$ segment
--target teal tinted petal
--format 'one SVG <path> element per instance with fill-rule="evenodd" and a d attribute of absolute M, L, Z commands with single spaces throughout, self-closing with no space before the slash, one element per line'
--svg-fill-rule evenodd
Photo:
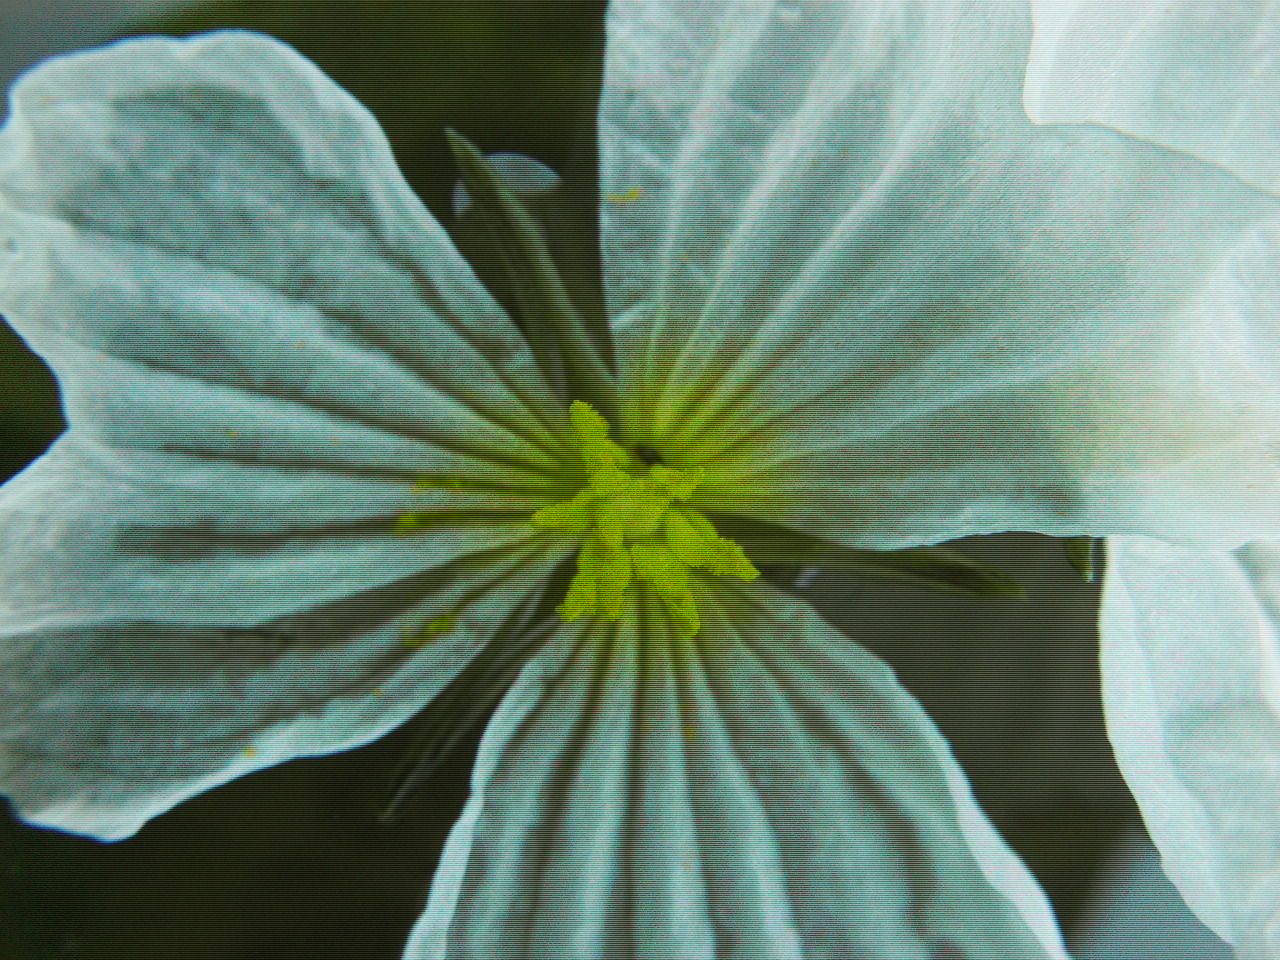
<path fill-rule="evenodd" d="M 1280 193 L 1280 9 L 1273 0 L 1184 0 L 1147 4 L 1119 4 L 1098 0 L 1032 0 L 1034 35 L 1026 80 L 1026 107 L 1031 117 L 1040 123 L 1099 123 L 1221 165 L 1242 179 Z"/>
<path fill-rule="evenodd" d="M 518 561 L 542 550 L 526 521 L 529 513 L 563 496 L 547 482 L 560 469 L 562 414 L 515 332 L 400 177 L 384 138 L 367 112 L 294 52 L 261 36 L 225 32 L 191 40 L 144 39 L 49 62 L 20 81 L 0 143 L 0 309 L 57 373 L 71 430 L 47 455 L 0 491 L 6 740 L 1 785 L 33 820 L 102 836 L 121 836 L 183 797 L 255 766 L 369 740 L 412 712 L 460 667 L 502 609 L 525 592 L 532 576 Z M 409 655 L 407 647 L 437 633 L 468 641 L 448 654 Z M 289 651 L 314 640 L 324 645 L 310 661 Z M 132 704 L 156 735 L 127 727 Z M 393 696 L 361 700 L 380 684 Z"/>
<path fill-rule="evenodd" d="M 807 606 L 761 589 L 709 587 L 702 599 L 704 629 L 698 641 L 680 640 L 658 612 L 635 605 L 611 635 L 591 630 L 564 636 L 528 665 L 499 708 L 482 743 L 468 806 L 445 848 L 426 912 L 410 939 L 406 957 L 592 960 L 865 957 L 1063 957 L 1056 932 L 1040 890 L 982 815 L 940 735 L 884 665 L 825 625 Z"/>
<path fill-rule="evenodd" d="M 559 451 L 550 435 L 564 415 L 533 367 L 520 337 L 399 174 L 385 138 L 368 112 L 292 50 L 263 36 L 225 31 L 188 40 L 140 39 L 50 61 L 25 76 L 12 93 L 12 113 L 0 139 L 0 311 L 56 369 L 72 425 L 120 439 L 151 438 L 156 420 L 217 420 L 218 432 L 253 434 L 259 423 L 323 417 L 369 445 L 372 456 L 426 470 L 481 459 L 526 472 L 555 470 Z"/>
<path fill-rule="evenodd" d="M 399 175 L 381 132 L 367 112 L 291 50 L 262 36 L 226 32 L 186 41 L 147 38 L 49 62 L 24 78 L 13 95 L 13 113 L 0 138 L 0 216 L 10 251 L 0 264 L 0 309 L 56 370 L 71 428 L 69 442 L 10 498 L 14 539 L 6 600 L 19 610 L 67 609 L 66 577 L 78 580 L 79 604 L 126 603 L 134 616 L 151 619 L 178 577 L 186 597 L 206 596 L 205 612 L 181 614 L 195 621 L 249 624 L 528 537 L 527 514 L 548 501 L 547 476 L 558 469 L 562 417 L 514 332 Z M 127 539 L 141 568 L 101 560 L 122 553 Z"/>
<path fill-rule="evenodd" d="M 1231 554 L 1198 552 L 1140 539 L 1111 540 L 1101 621 L 1104 692 L 1109 736 L 1168 873 L 1195 912 L 1245 958 L 1275 958 L 1280 951 L 1280 543 L 1261 541 Z"/>
<path fill-rule="evenodd" d="M 616 336 L 630 432 L 679 464 L 707 465 L 706 502 L 874 549 L 1013 528 L 1055 533 L 1154 532 L 1166 537 L 1234 543 L 1280 525 L 1280 479 L 1274 452 L 1280 421 L 1280 389 L 1272 372 L 1260 368 L 1233 292 L 1225 313 L 1204 307 L 1221 261 L 1243 237 L 1280 218 L 1280 203 L 1218 168 L 1094 125 L 1036 126 L 1021 105 L 1032 26 L 1024 3 L 834 3 L 800 0 L 714 4 L 622 0 L 613 4 L 601 131 L 604 248 L 611 306 L 624 319 Z"/>
<path fill-rule="evenodd" d="M 185 799 L 243 774 L 297 757 L 334 752 L 370 742 L 411 717 L 469 662 L 534 582 L 550 570 L 545 555 L 528 548 L 469 557 L 248 626 L 221 624 L 201 616 L 200 587 L 167 571 L 171 605 L 147 619 L 119 603 L 71 607 L 61 613 L 0 624 L 0 792 L 9 796 L 20 816 L 33 823 L 109 840 L 123 838 Z M 282 565 L 274 584 L 281 592 L 298 591 L 290 581 L 311 573 L 307 564 Z M 62 591 L 75 595 L 76 580 L 64 578 Z M 57 571 L 70 574 L 58 556 L 50 564 Z M 125 558 L 103 558 L 103 564 L 129 561 Z M 222 584 L 232 596 L 239 584 Z"/>

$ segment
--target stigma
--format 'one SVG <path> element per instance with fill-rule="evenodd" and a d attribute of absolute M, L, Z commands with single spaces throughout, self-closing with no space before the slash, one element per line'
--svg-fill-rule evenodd
<path fill-rule="evenodd" d="M 688 503 L 705 475 L 700 468 L 681 470 L 670 468 L 655 457 L 633 457 L 610 437 L 607 421 L 586 402 L 574 401 L 570 410 L 571 427 L 586 473 L 586 486 L 570 500 L 540 509 L 529 520 L 538 529 L 557 529 L 581 539 L 576 574 L 558 611 L 563 620 L 573 621 L 591 613 L 613 621 L 621 618 L 624 602 L 646 584 L 665 607 L 683 637 L 692 637 L 701 629 L 692 587 L 691 570 L 701 570 L 715 576 L 751 581 L 760 575 L 738 544 L 719 535 L 711 521 Z"/>

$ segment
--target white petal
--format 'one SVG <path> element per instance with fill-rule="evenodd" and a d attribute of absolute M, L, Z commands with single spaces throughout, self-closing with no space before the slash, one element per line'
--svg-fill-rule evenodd
<path fill-rule="evenodd" d="M 1197 552 L 1139 539 L 1111 540 L 1101 623 L 1104 689 L 1108 728 L 1116 753 L 1168 873 L 1195 912 L 1247 960 L 1276 960 L 1280 953 L 1280 542 L 1258 542 L 1233 554 Z"/>
<path fill-rule="evenodd" d="M 1164 0 L 1158 3 L 1102 0 L 1031 0 L 1035 32 L 1026 77 L 1026 107 L 1031 117 L 1039 123 L 1099 123 L 1217 164 L 1250 182 L 1280 195 L 1280 4 L 1273 0 Z"/>
<path fill-rule="evenodd" d="M 185 796 L 261 765 L 368 741 L 411 714 L 460 668 L 547 564 L 527 516 L 560 495 L 548 485 L 561 468 L 563 418 L 510 322 L 493 303 L 400 176 L 383 135 L 367 111 L 288 47 L 252 34 L 220 33 L 185 41 L 148 38 L 47 62 L 20 81 L 0 141 L 0 311 L 54 367 L 71 429 L 48 454 L 0 491 L 3 735 L 0 785 L 32 820 L 105 837 L 120 837 Z M 402 643 L 425 627 L 450 639 L 424 653 Z"/>
<path fill-rule="evenodd" d="M 1275 351 L 1274 309 L 1220 276 L 1221 263 L 1246 238 L 1280 221 L 1280 202 L 1214 166 L 1095 125 L 1034 125 L 1021 105 L 1032 24 L 1024 3 L 833 3 L 814 0 L 705 4 L 658 0 L 613 2 L 601 132 L 604 248 L 611 306 L 625 321 L 617 332 L 629 432 L 675 462 L 707 466 L 706 501 L 868 547 L 894 547 L 1011 528 L 1059 534 L 1126 532 L 1232 545 L 1280 526 L 1280 382 L 1253 350 L 1256 333 Z M 1256 272 L 1274 282 L 1278 262 L 1259 258 Z"/>
<path fill-rule="evenodd" d="M 659 613 L 634 607 L 618 631 L 585 630 L 554 643 L 529 664 L 496 713 L 480 749 L 470 801 L 445 848 L 426 913 L 415 929 L 405 957 L 585 960 L 668 960 L 672 957 L 748 960 L 882 956 L 887 948 L 900 958 L 1064 957 L 1051 916 L 1038 886 L 984 818 L 940 735 L 883 664 L 824 624 L 807 606 L 774 593 L 708 588 L 702 634 L 692 642 L 675 638 Z"/>
<path fill-rule="evenodd" d="M 371 742 L 408 719 L 437 694 L 494 635 L 534 583 L 551 569 L 545 553 L 527 550 L 466 558 L 248 625 L 209 617 L 199 595 L 210 588 L 170 576 L 168 605 L 157 602 L 148 618 L 126 600 L 74 606 L 78 586 L 72 575 L 58 581 L 72 601 L 64 615 L 0 625 L 0 791 L 11 798 L 19 815 L 33 823 L 109 840 L 120 839 L 187 798 L 246 773 L 298 757 L 335 752 Z M 278 589 L 299 591 L 289 578 L 305 578 L 316 564 L 280 564 Z M 239 583 L 219 584 L 219 604 L 240 594 Z M 124 557 L 101 560 L 131 566 Z"/>

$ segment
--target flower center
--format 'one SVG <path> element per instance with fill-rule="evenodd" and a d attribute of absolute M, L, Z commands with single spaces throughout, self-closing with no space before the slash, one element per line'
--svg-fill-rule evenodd
<path fill-rule="evenodd" d="M 760 575 L 737 543 L 719 536 L 709 519 L 687 503 L 704 476 L 702 469 L 676 470 L 661 464 L 636 463 L 623 448 L 610 439 L 607 421 L 587 403 L 575 400 L 570 409 L 571 424 L 587 474 L 587 485 L 572 499 L 542 509 L 533 514 L 530 522 L 539 529 L 561 529 L 582 536 L 577 571 L 558 613 L 569 622 L 591 612 L 610 620 L 620 619 L 624 600 L 646 583 L 663 602 L 684 637 L 696 635 L 701 626 L 688 575 L 691 569 L 702 569 L 714 575 L 749 581 Z"/>

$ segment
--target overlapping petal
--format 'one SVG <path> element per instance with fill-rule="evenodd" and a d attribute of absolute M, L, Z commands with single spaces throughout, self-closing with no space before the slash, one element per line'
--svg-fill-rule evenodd
<path fill-rule="evenodd" d="M 0 493 L 5 734 L 0 782 L 34 819 L 105 836 L 119 836 L 183 796 L 256 765 L 372 739 L 412 712 L 458 669 L 549 562 L 526 517 L 561 495 L 562 414 L 514 329 L 404 182 L 372 117 L 314 67 L 280 43 L 249 34 L 221 33 L 183 41 L 147 38 L 49 62 L 19 82 L 0 142 L 0 310 L 56 371 L 71 429 L 48 454 Z M 423 631 L 458 641 L 419 652 Z"/>
<path fill-rule="evenodd" d="M 1176 0 L 1159 3 L 1112 3 L 1105 0 L 1031 0 L 1034 34 L 1026 81 L 1026 106 L 1030 117 L 1041 123 L 1099 123 L 1218 164 L 1244 180 L 1280 194 L 1280 22 L 1280 4 L 1273 0 Z"/>
<path fill-rule="evenodd" d="M 703 635 L 686 641 L 650 607 L 635 609 L 614 632 L 569 631 L 530 662 L 499 708 L 481 746 L 471 799 L 443 854 L 428 908 L 409 941 L 408 958 L 600 959 L 870 957 L 1015 957 L 1063 957 L 1046 903 L 1034 881 L 985 820 L 940 735 L 884 665 L 823 623 L 806 605 L 754 586 L 703 583 Z"/>
<path fill-rule="evenodd" d="M 1195 912 L 1247 960 L 1280 958 L 1280 543 L 1262 540 L 1232 554 L 1195 551 L 1147 540 L 1122 538 L 1111 541 L 1101 621 L 1104 692 L 1109 736 L 1168 872 Z"/>
<path fill-rule="evenodd" d="M 1009 528 L 1058 533 L 1127 532 L 1232 545 L 1280 525 L 1280 477 L 1275 454 L 1280 408 L 1276 377 L 1257 362 L 1249 328 L 1218 269 L 1237 244 L 1280 218 L 1277 199 L 1220 168 L 1096 125 L 1034 125 L 1023 110 L 1023 89 L 1032 25 L 1024 3 L 831 3 L 820 0 L 752 0 L 714 4 L 620 0 L 612 4 L 601 132 L 604 252 L 611 304 L 626 321 L 617 332 L 630 430 L 674 461 L 708 466 L 707 501 L 868 547 L 893 547 Z"/>

